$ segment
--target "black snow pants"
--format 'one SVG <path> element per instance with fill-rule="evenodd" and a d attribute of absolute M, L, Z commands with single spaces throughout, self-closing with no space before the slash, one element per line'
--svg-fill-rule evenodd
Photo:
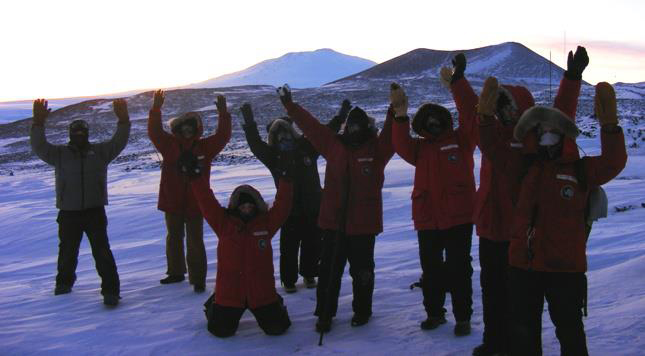
<path fill-rule="evenodd" d="M 470 254 L 473 228 L 472 224 L 464 224 L 443 230 L 424 230 L 418 231 L 419 252 L 423 274 L 422 285 L 424 299 L 423 303 L 429 317 L 435 317 L 443 315 L 445 311 L 444 307 L 446 292 L 451 292 L 453 313 L 457 322 L 470 321 L 472 313 L 472 276 L 473 270 L 471 264 L 472 259 Z M 444 261 L 444 250 L 445 252 L 445 264 Z"/>
<path fill-rule="evenodd" d="M 510 319 L 508 300 L 509 291 L 508 286 L 508 255 L 509 241 L 494 241 L 480 236 L 479 243 L 479 256 L 481 269 L 480 280 L 482 295 L 484 329 L 483 336 L 483 342 L 487 347 L 487 349 L 500 353 L 508 354 L 509 317 Z"/>
<path fill-rule="evenodd" d="M 582 309 L 586 282 L 585 273 L 547 272 L 528 271 L 512 267 L 509 270 L 509 281 L 511 309 L 511 318 L 510 355 L 542 355 L 541 335 L 544 301 L 546 297 L 550 317 L 555 327 L 555 332 L 560 344 L 560 351 L 563 356 L 572 355 L 581 356 L 588 355 L 586 340 L 582 318 Z"/>
<path fill-rule="evenodd" d="M 320 258 L 321 238 L 321 232 L 317 225 L 317 217 L 297 216 L 291 215 L 281 228 L 280 237 L 280 275 L 281 281 L 284 285 L 295 284 L 298 278 L 298 272 L 304 277 L 314 277 L 318 276 L 318 267 Z M 300 250 L 300 264 L 298 261 L 298 253 Z"/>
<path fill-rule="evenodd" d="M 374 287 L 374 270 L 375 266 L 374 259 L 375 235 L 350 235 L 340 236 L 340 245 L 335 250 L 335 244 L 338 232 L 330 230 L 324 230 L 319 282 L 317 286 L 317 303 L 314 315 L 321 316 L 325 306 L 330 308 L 324 312 L 331 317 L 335 316 L 338 308 L 338 301 L 341 285 L 341 281 L 347 261 L 349 261 L 350 267 L 349 272 L 352 278 L 353 290 L 353 299 L 352 306 L 355 314 L 365 316 L 372 316 L 372 299 Z M 331 275 L 332 262 L 334 264 L 335 274 Z M 327 296 L 328 285 L 330 294 Z M 333 258 L 336 251 L 336 259 Z M 330 298 L 326 306 L 327 298 Z"/>
<path fill-rule="evenodd" d="M 79 249 L 83 234 L 87 235 L 91 248 L 97 271 L 102 280 L 101 289 L 101 294 L 120 295 L 120 283 L 116 265 L 109 243 L 107 233 L 107 218 L 103 206 L 79 211 L 59 211 L 57 221 L 59 225 L 59 240 L 58 273 L 56 279 L 56 285 L 64 284 L 72 287 L 76 279 L 75 273 L 78 262 Z"/>
<path fill-rule="evenodd" d="M 212 295 L 205 304 L 206 310 L 206 317 L 208 321 L 208 330 L 214 335 L 218 337 L 228 337 L 234 335 L 238 328 L 240 319 L 247 308 L 240 308 L 223 306 L 212 303 Z M 250 309 L 261 329 L 268 335 L 281 335 L 290 327 L 291 323 L 288 314 L 287 309 L 284 305 L 281 296 L 279 300 L 273 303 L 253 309 Z"/>

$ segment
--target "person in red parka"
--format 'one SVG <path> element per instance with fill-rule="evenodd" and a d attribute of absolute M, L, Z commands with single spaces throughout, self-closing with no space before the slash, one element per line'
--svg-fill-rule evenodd
<path fill-rule="evenodd" d="M 289 87 L 285 85 L 278 90 L 281 100 L 289 115 L 304 133 L 314 147 L 327 161 L 324 188 L 322 194 L 318 225 L 324 232 L 315 315 L 319 317 L 315 328 L 320 332 L 330 331 L 331 321 L 337 310 L 341 281 L 345 266 L 348 260 L 353 283 L 353 309 L 352 326 L 361 326 L 368 322 L 372 314 L 372 298 L 374 286 L 374 250 L 375 238 L 383 229 L 382 192 L 385 167 L 394 153 L 391 140 L 391 126 L 393 115 L 390 109 L 382 130 L 378 135 L 373 118 L 369 117 L 362 109 L 355 107 L 349 112 L 342 134 L 337 134 L 331 129 L 323 125 L 308 112 L 293 101 Z"/>
<path fill-rule="evenodd" d="M 508 352 L 509 333 L 508 326 L 508 249 L 519 188 L 519 181 L 508 178 L 507 171 L 521 169 L 524 153 L 534 149 L 534 144 L 528 145 L 525 150 L 523 143 L 513 139 L 513 131 L 520 116 L 527 110 L 535 105 L 533 97 L 526 87 L 509 85 L 500 85 L 493 111 L 498 120 L 480 120 L 480 149 L 482 153 L 480 176 L 480 185 L 476 195 L 474 218 L 479 238 L 480 279 L 482 295 L 484 330 L 482 344 L 475 348 L 473 355 L 491 355 Z M 569 53 L 568 67 L 562 79 L 553 105 L 567 114 L 571 119 L 575 119 L 582 74 L 589 61 L 585 48 L 577 47 L 575 54 Z M 487 141 L 491 134 L 495 136 L 496 146 L 492 147 Z M 573 145 L 567 149 L 577 152 L 577 147 Z"/>
<path fill-rule="evenodd" d="M 423 104 L 413 117 L 412 128 L 421 137 L 412 139 L 409 132 L 410 125 L 407 114 L 408 102 L 402 88 L 393 83 L 391 89 L 391 104 L 396 116 L 393 131 L 394 148 L 403 159 L 415 166 L 414 188 L 412 194 L 412 216 L 418 235 L 420 259 L 423 273 L 422 286 L 427 319 L 420 324 L 423 330 L 433 329 L 446 322 L 444 304 L 446 291 L 451 292 L 453 309 L 456 321 L 454 333 L 459 336 L 469 334 L 472 311 L 472 269 L 471 264 L 472 214 L 475 192 L 473 153 L 476 145 L 476 106 L 478 98 L 463 75 L 466 60 L 464 54 L 458 54 L 454 59 L 455 69 L 450 86 L 459 114 L 459 127 L 454 130 L 450 112 L 442 106 L 430 103 Z M 446 255 L 444 264 L 444 250 Z"/>
<path fill-rule="evenodd" d="M 602 152 L 600 156 L 579 158 L 577 151 L 566 150 L 567 142 L 574 143 L 579 131 L 571 118 L 558 109 L 539 106 L 527 110 L 521 117 L 514 130 L 515 139 L 526 144 L 537 143 L 535 152 L 523 157 L 525 168 L 510 170 L 511 179 L 519 180 L 520 184 L 511 236 L 509 252 L 509 281 L 511 318 L 510 353 L 514 355 L 541 355 L 541 330 L 544 299 L 548 301 L 550 317 L 556 329 L 562 355 L 588 355 L 582 317 L 582 309 L 586 291 L 586 231 L 585 210 L 590 190 L 611 180 L 624 168 L 627 157 L 622 129 L 618 126 L 615 93 L 608 83 L 600 83 L 596 86 L 595 111 L 602 127 L 601 132 Z M 488 78 L 482 93 L 482 120 L 492 120 L 493 109 L 485 107 L 486 103 L 494 102 L 498 86 L 495 78 Z M 487 141 L 495 143 L 495 137 L 488 137 Z"/>
<path fill-rule="evenodd" d="M 282 166 L 277 193 L 273 206 L 269 208 L 258 191 L 248 185 L 239 186 L 232 193 L 227 210 L 221 206 L 209 188 L 208 176 L 203 174 L 198 178 L 192 180 L 192 191 L 206 220 L 218 237 L 217 256 L 218 264 L 214 295 L 205 303 L 209 331 L 219 337 L 232 336 L 236 331 L 241 317 L 246 309 L 250 309 L 263 331 L 269 335 L 281 335 L 292 325 L 282 299 L 275 289 L 273 255 L 271 240 L 287 219 L 291 210 L 293 195 L 291 176 L 286 162 Z"/>
<path fill-rule="evenodd" d="M 188 177 L 180 171 L 187 153 L 190 152 L 199 162 L 198 169 L 208 177 L 212 160 L 228 142 L 231 136 L 231 117 L 227 110 L 225 98 L 219 95 L 216 104 L 219 116 L 217 131 L 211 137 L 202 138 L 203 128 L 200 114 L 196 112 L 188 112 L 170 121 L 171 133 L 164 131 L 161 120 L 161 108 L 166 97 L 163 91 L 159 90 L 154 93 L 153 104 L 149 114 L 148 125 L 148 136 L 163 158 L 159 192 L 158 209 L 164 212 L 167 229 L 166 246 L 167 268 L 167 277 L 161 280 L 162 284 L 181 282 L 185 279 L 186 263 L 188 264 L 189 281 L 194 287 L 195 292 L 204 292 L 205 286 L 207 263 L 203 237 L 203 220 L 196 199 L 190 189 Z M 183 235 L 186 235 L 186 255 L 184 255 Z"/>

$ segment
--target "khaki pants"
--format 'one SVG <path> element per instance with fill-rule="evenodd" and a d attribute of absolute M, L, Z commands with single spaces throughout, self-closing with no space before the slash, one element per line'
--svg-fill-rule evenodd
<path fill-rule="evenodd" d="M 205 285 L 207 262 L 203 238 L 203 219 L 201 216 L 197 217 L 184 217 L 180 215 L 165 213 L 165 219 L 168 233 L 166 239 L 167 275 L 185 275 L 187 263 L 188 269 L 189 283 L 194 284 Z M 186 254 L 184 258 L 184 235 L 186 235 Z"/>

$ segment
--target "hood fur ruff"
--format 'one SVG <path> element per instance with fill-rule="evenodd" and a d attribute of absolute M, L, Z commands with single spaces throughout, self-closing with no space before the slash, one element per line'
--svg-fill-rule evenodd
<path fill-rule="evenodd" d="M 272 123 L 268 131 L 268 145 L 273 147 L 277 145 L 278 141 L 277 140 L 277 135 L 279 131 L 283 129 L 291 133 L 294 139 L 297 139 L 301 136 L 296 131 L 291 123 L 283 119 L 275 119 Z"/>
<path fill-rule="evenodd" d="M 569 138 L 574 139 L 578 136 L 579 131 L 575 124 L 568 116 L 558 109 L 544 106 L 534 106 L 523 113 L 514 129 L 514 136 L 516 140 L 521 141 L 523 140 L 527 133 L 539 125 L 547 125 L 555 129 Z"/>
<path fill-rule="evenodd" d="M 197 130 L 199 135 L 201 136 L 203 129 L 202 121 L 201 116 L 198 112 L 188 112 L 183 114 L 178 117 L 173 118 L 168 122 L 172 132 L 182 124 L 186 121 L 191 118 L 195 118 L 197 122 Z"/>
<path fill-rule="evenodd" d="M 228 209 L 234 210 L 238 208 L 239 204 L 240 195 L 243 193 L 247 194 L 251 196 L 255 202 L 259 214 L 260 213 L 265 213 L 268 211 L 268 207 L 261 195 L 256 189 L 249 185 L 241 185 L 236 188 L 233 192 L 229 201 Z"/>

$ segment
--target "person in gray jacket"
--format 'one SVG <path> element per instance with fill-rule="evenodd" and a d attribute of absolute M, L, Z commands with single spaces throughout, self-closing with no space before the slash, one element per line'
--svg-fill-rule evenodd
<path fill-rule="evenodd" d="M 99 143 L 90 143 L 88 139 L 89 127 L 85 120 L 75 120 L 69 124 L 70 142 L 65 145 L 53 145 L 47 142 L 44 124 L 50 111 L 47 107 L 47 100 L 37 99 L 33 106 L 33 122 L 30 132 L 30 141 L 33 152 L 41 159 L 55 168 L 56 206 L 59 210 L 57 221 L 59 226 L 58 232 L 59 238 L 58 270 L 54 295 L 70 293 L 76 279 L 75 271 L 77 267 L 79 248 L 83 233 L 88 237 L 98 273 L 102 279 L 101 292 L 104 297 L 104 304 L 116 307 L 120 298 L 120 283 L 115 261 L 109 245 L 107 233 L 107 219 L 104 206 L 108 204 L 107 191 L 107 165 L 117 157 L 127 144 L 131 125 L 125 99 L 118 99 L 113 101 L 114 112 L 118 118 L 117 129 L 111 140 Z"/>

